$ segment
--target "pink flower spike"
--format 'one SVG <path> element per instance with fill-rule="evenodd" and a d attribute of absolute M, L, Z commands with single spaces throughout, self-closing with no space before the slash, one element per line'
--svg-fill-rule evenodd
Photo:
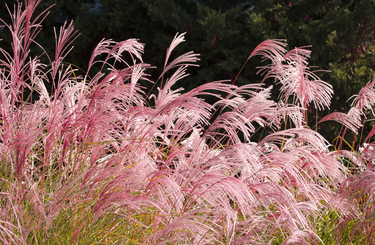
<path fill-rule="evenodd" d="M 357 96 L 354 96 L 355 98 L 352 104 L 356 104 L 356 106 L 361 113 L 365 114 L 363 110 L 365 109 L 369 109 L 372 113 L 374 116 L 373 106 L 375 103 L 375 73 L 372 81 L 369 81 L 366 85 L 366 86 L 362 88 Z"/>
<path fill-rule="evenodd" d="M 171 46 L 167 49 L 165 62 L 164 67 L 165 68 L 171 54 L 171 53 L 176 46 L 180 44 L 180 43 L 185 41 L 184 36 L 187 33 L 185 32 L 178 35 L 178 33 L 176 33 L 176 34 L 170 45 Z"/>
<path fill-rule="evenodd" d="M 55 59 L 53 71 L 54 75 L 56 74 L 57 70 L 60 65 L 62 61 L 66 56 L 73 48 L 73 46 L 71 46 L 72 42 L 80 35 L 76 35 L 78 31 L 74 31 L 73 21 L 66 28 L 66 21 L 62 27 L 61 27 L 59 32 L 59 36 L 57 38 L 56 29 L 54 29 L 55 38 L 56 46 L 55 55 Z"/>
<path fill-rule="evenodd" d="M 175 47 L 179 44 L 184 41 L 184 34 L 186 33 L 183 33 L 178 36 L 176 35 L 167 51 L 166 58 L 163 71 L 160 75 L 159 78 L 163 77 L 164 74 L 169 70 L 175 67 L 181 66 L 183 65 L 187 67 L 190 66 L 197 66 L 199 65 L 195 63 L 201 59 L 198 58 L 199 54 L 196 54 L 192 51 L 190 51 L 182 55 L 181 55 L 172 61 L 167 66 L 167 63 L 171 54 L 171 53 Z"/>
<path fill-rule="evenodd" d="M 283 56 L 286 52 L 286 49 L 284 48 L 287 44 L 284 42 L 280 42 L 286 40 L 269 39 L 265 41 L 264 41 L 256 47 L 250 55 L 247 60 L 251 58 L 256 55 L 260 55 L 264 58 L 263 60 L 267 59 L 271 59 L 272 61 L 279 62 L 284 61 Z"/>
<path fill-rule="evenodd" d="M 305 47 L 298 47 L 300 48 L 295 48 L 287 52 L 284 56 L 284 60 L 301 60 L 306 66 L 308 63 L 308 59 L 310 58 L 311 50 L 305 49 L 303 48 Z M 310 46 L 305 46 L 308 47 L 312 47 Z"/>
<path fill-rule="evenodd" d="M 347 114 L 339 112 L 334 112 L 326 116 L 319 121 L 319 123 L 331 120 L 336 121 L 347 127 L 354 132 L 357 133 L 358 128 L 362 126 L 361 122 L 360 111 L 355 107 L 354 107 L 350 109 L 350 110 Z"/>

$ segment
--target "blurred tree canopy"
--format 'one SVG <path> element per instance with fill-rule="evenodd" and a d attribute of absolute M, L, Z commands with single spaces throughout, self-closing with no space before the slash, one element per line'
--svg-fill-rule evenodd
<path fill-rule="evenodd" d="M 145 46 L 144 61 L 158 67 L 147 72 L 156 80 L 163 67 L 166 50 L 176 33 L 186 32 L 186 42 L 178 46 L 174 55 L 178 55 L 191 50 L 201 54 L 200 68 L 190 68 L 191 75 L 175 86 L 189 89 L 210 81 L 235 78 L 251 52 L 258 44 L 267 39 L 286 39 L 290 48 L 312 45 L 312 56 L 310 66 L 317 66 L 321 70 L 331 70 L 317 74 L 333 86 L 335 93 L 332 103 L 331 112 L 336 111 L 347 112 L 351 102 L 346 101 L 372 78 L 374 61 L 375 0 L 369 0 L 199 0 L 42 0 L 38 8 L 39 12 L 51 5 L 55 4 L 45 22 L 44 27 L 37 40 L 51 55 L 54 51 L 54 37 L 53 26 L 59 28 L 64 22 L 74 20 L 74 24 L 81 34 L 73 43 L 75 47 L 66 60 L 85 70 L 92 51 L 97 43 L 105 37 L 118 41 L 130 38 L 138 38 Z M 256 67 L 260 65 L 261 59 L 256 57 L 248 62 L 236 81 L 238 85 L 260 82 L 262 78 L 256 75 Z M 0 44 L 5 49 L 10 40 L 10 35 L 3 27 L 0 32 L 0 38 L 4 39 Z M 4 4 L 0 4 L 0 16 L 8 24 L 10 19 Z M 5 0 L 12 12 L 15 1 Z M 33 51 L 40 53 L 40 49 L 36 44 Z M 337 128 L 328 128 L 327 134 Z M 152 84 L 144 83 L 143 85 L 151 88 Z"/>

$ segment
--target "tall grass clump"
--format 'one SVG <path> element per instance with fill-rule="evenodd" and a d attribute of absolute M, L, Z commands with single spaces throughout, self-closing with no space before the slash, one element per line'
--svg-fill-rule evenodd
<path fill-rule="evenodd" d="M 190 51 L 170 61 L 173 49 L 184 40 L 184 34 L 176 35 L 167 51 L 164 70 L 156 82 L 150 81 L 145 71 L 153 67 L 142 61 L 143 44 L 134 39 L 122 41 L 102 40 L 93 51 L 86 73 L 81 75 L 63 60 L 71 49 L 70 45 L 77 36 L 72 24 L 65 24 L 56 34 L 55 57 L 50 57 L 41 49 L 41 55 L 48 56 L 49 64 L 40 63 L 40 56 L 32 57 L 29 50 L 39 32 L 47 12 L 35 17 L 33 12 L 40 1 L 29 0 L 10 11 L 13 23 L 3 23 L 12 35 L 12 53 L 1 49 L 0 88 L 0 241 L 4 244 L 292 244 L 321 244 L 330 239 L 339 244 L 345 239 L 367 241 L 369 245 L 373 241 L 374 227 L 370 221 L 374 215 L 374 175 L 369 163 L 374 157 L 368 148 L 358 153 L 339 149 L 331 151 L 329 142 L 307 125 L 307 107 L 312 106 L 319 111 L 329 107 L 333 91 L 331 86 L 317 77 L 307 66 L 310 51 L 304 48 L 297 48 L 287 52 L 285 42 L 278 40 L 265 40 L 248 57 L 259 55 L 270 62 L 258 70 L 267 78 L 272 78 L 281 85 L 280 100 L 276 102 L 270 99 L 272 86 L 267 88 L 259 84 L 250 84 L 239 87 L 228 81 L 217 81 L 205 84 L 188 92 L 172 86 L 186 75 L 188 66 L 197 66 L 198 55 Z M 330 120 L 340 121 L 347 129 L 357 132 L 367 109 L 371 109 L 374 101 L 374 83 L 356 97 L 352 110 L 347 113 L 333 113 L 322 119 L 320 123 Z M 139 85 L 139 80 L 147 80 L 159 89 L 151 95 Z M 253 139 L 254 132 L 265 129 L 272 131 L 259 141 Z M 351 159 L 356 169 L 355 174 L 342 162 L 344 158 Z M 94 66 L 101 68 L 92 78 L 87 75 Z M 217 101 L 210 105 L 203 99 L 212 95 Z M 324 226 L 339 230 L 328 235 Z"/>

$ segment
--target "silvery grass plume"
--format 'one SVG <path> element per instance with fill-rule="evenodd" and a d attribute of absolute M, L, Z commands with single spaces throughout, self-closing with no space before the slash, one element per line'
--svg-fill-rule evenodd
<path fill-rule="evenodd" d="M 28 0 L 11 12 L 12 25 L 5 24 L 12 33 L 12 54 L 1 49 L 0 92 L 1 107 L 0 150 L 2 157 L 0 183 L 1 188 L 0 239 L 4 244 L 37 244 L 41 243 L 86 244 L 112 243 L 129 244 L 255 244 L 293 243 L 312 244 L 321 242 L 312 223 L 327 208 L 344 214 L 351 211 L 349 203 L 337 196 L 335 192 L 346 177 L 347 169 L 328 148 L 329 144 L 320 134 L 305 127 L 303 112 L 309 102 L 319 109 L 328 106 L 332 91 L 329 85 L 319 80 L 306 69 L 307 51 L 299 49 L 285 53 L 283 41 L 268 40 L 258 46 L 250 56 L 263 55 L 274 63 L 262 69 L 281 81 L 285 101 L 278 103 L 270 100 L 270 88 L 264 88 L 258 84 L 250 84 L 240 87 L 221 81 L 207 83 L 188 92 L 173 87 L 177 81 L 185 77 L 188 66 L 197 65 L 198 55 L 190 51 L 169 62 L 170 55 L 176 46 L 184 41 L 184 34 L 177 34 L 170 45 L 161 77 L 164 83 L 155 94 L 148 97 L 145 90 L 139 86 L 138 80 L 149 80 L 145 70 L 152 67 L 142 61 L 143 44 L 134 39 L 118 42 L 103 39 L 93 51 L 88 68 L 98 65 L 102 68 L 92 79 L 88 75 L 76 76 L 76 70 L 63 62 L 76 35 L 72 24 L 64 25 L 56 35 L 55 57 L 48 57 L 52 64 L 42 64 L 38 57 L 30 57 L 29 48 L 39 31 L 46 12 L 32 20 L 32 15 L 39 1 Z M 269 127 L 274 131 L 259 142 L 252 141 L 252 134 L 260 127 Z M 284 130 L 279 129 L 288 117 L 292 119 L 294 127 Z M 203 95 L 217 97 L 217 102 L 211 106 L 203 99 Z M 213 122 L 209 122 L 214 110 L 225 109 Z M 123 60 L 123 52 L 130 54 L 131 61 Z M 116 69 L 116 62 L 125 64 L 124 69 Z M 292 95 L 296 98 L 291 105 L 287 99 Z M 25 98 L 26 90 L 33 91 L 29 98 Z M 165 78 L 167 69 L 173 74 Z M 46 83 L 51 83 L 51 92 L 47 88 Z M 102 55 L 107 55 L 104 60 L 97 59 Z"/>

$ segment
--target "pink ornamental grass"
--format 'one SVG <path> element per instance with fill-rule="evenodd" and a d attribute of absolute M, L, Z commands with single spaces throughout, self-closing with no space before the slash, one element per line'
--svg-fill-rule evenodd
<path fill-rule="evenodd" d="M 164 82 L 155 94 L 148 97 L 138 84 L 138 80 L 147 80 L 146 69 L 152 67 L 142 61 L 143 45 L 134 38 L 120 42 L 102 40 L 95 49 L 89 63 L 89 69 L 101 63 L 101 70 L 90 80 L 87 75 L 75 76 L 73 68 L 62 65 L 75 34 L 72 24 L 63 26 L 56 38 L 56 51 L 50 67 L 29 56 L 29 46 L 42 26 L 39 21 L 31 20 L 32 12 L 40 1 L 26 1 L 24 10 L 19 6 L 13 15 L 13 25 L 7 25 L 13 36 L 13 54 L 1 50 L 5 58 L 1 61 L 0 80 L 1 117 L 0 150 L 2 158 L 0 183 L 1 189 L 0 240 L 5 244 L 65 243 L 74 244 L 98 243 L 195 244 L 264 244 L 279 239 L 286 244 L 297 243 L 307 244 L 321 241 L 314 228 L 314 221 L 326 208 L 345 214 L 353 207 L 335 192 L 348 174 L 346 167 L 328 150 L 329 144 L 320 134 L 305 127 L 302 114 L 307 104 L 312 102 L 318 110 L 328 106 L 332 91 L 329 85 L 319 80 L 306 69 L 308 51 L 300 48 L 286 54 L 284 43 L 270 39 L 258 46 L 250 56 L 263 55 L 274 63 L 264 68 L 268 77 L 276 77 L 282 84 L 285 101 L 277 103 L 270 99 L 270 89 L 251 84 L 240 87 L 221 81 L 207 83 L 188 92 L 171 87 L 186 76 L 186 68 L 198 61 L 197 55 L 189 52 L 169 62 L 170 52 L 185 39 L 183 34 L 176 35 L 167 52 L 164 70 L 160 77 Z M 271 126 L 272 133 L 259 142 L 253 140 L 252 135 L 258 128 Z M 39 96 L 32 101 L 22 97 L 25 87 L 35 92 Z M 286 118 L 292 118 L 294 124 L 292 128 L 284 130 L 279 129 Z M 208 119 L 221 107 L 228 108 L 210 124 Z M 215 96 L 219 101 L 211 106 L 201 96 Z M 49 92 L 45 85 L 52 77 L 57 83 Z M 111 61 L 125 63 L 125 68 L 117 70 Z M 131 61 L 123 60 L 122 52 L 130 53 Z M 169 78 L 164 77 L 167 70 L 175 71 Z M 104 60 L 96 59 L 102 54 L 108 55 Z M 298 100 L 289 101 L 288 97 L 294 95 Z M 229 95 L 225 98 L 219 96 L 222 92 Z M 238 137 L 240 131 L 245 138 Z M 291 59 L 294 63 L 284 63 Z"/>
<path fill-rule="evenodd" d="M 284 48 L 285 44 L 283 42 L 266 40 L 255 49 L 258 50 L 251 55 L 262 55 L 264 60 L 270 59 L 272 63 L 261 67 L 258 73 L 265 74 L 265 78 L 271 77 L 275 78 L 275 82 L 281 84 L 280 97 L 289 103 L 289 98 L 291 98 L 293 103 L 305 108 L 311 103 L 313 103 L 315 108 L 320 110 L 325 107 L 329 108 L 330 102 L 333 92 L 332 86 L 326 82 L 320 80 L 319 77 L 309 70 L 308 61 L 311 51 L 304 48 L 296 48 L 288 52 Z"/>

